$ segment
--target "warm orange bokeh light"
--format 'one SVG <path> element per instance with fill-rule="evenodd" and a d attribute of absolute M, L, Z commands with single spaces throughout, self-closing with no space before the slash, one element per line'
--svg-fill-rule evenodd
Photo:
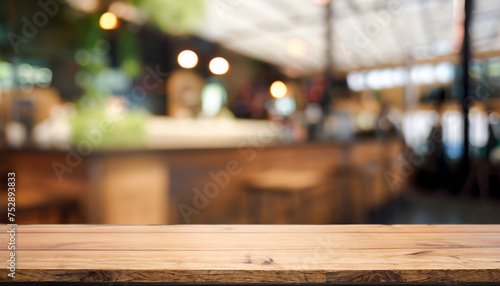
<path fill-rule="evenodd" d="M 287 88 L 285 84 L 283 82 L 279 81 L 274 81 L 270 88 L 270 92 L 273 97 L 277 98 L 281 98 L 285 96 L 287 92 Z"/>
<path fill-rule="evenodd" d="M 118 26 L 118 20 L 116 16 L 113 13 L 107 12 L 102 15 L 101 16 L 99 22 L 101 28 L 105 30 L 109 30 L 116 29 Z"/>

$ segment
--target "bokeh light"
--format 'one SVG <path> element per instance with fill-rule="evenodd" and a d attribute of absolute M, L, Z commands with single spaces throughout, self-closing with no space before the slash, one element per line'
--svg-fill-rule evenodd
<path fill-rule="evenodd" d="M 179 65 L 184 68 L 189 69 L 193 68 L 197 65 L 198 61 L 198 57 L 196 53 L 190 50 L 185 50 L 180 53 L 179 54 L 177 60 Z"/>
<path fill-rule="evenodd" d="M 277 98 L 281 98 L 286 95 L 287 91 L 287 87 L 286 86 L 283 82 L 279 81 L 274 81 L 270 88 L 270 92 L 273 97 Z"/>
<path fill-rule="evenodd" d="M 365 79 L 363 74 L 360 72 L 350 72 L 347 77 L 347 82 L 349 87 L 353 90 L 357 91 L 361 90 L 365 87 L 364 83 Z"/>
<path fill-rule="evenodd" d="M 109 30 L 116 29 L 118 26 L 118 20 L 116 16 L 113 13 L 107 12 L 103 14 L 102 14 L 99 21 L 100 27 L 105 30 Z"/>
<path fill-rule="evenodd" d="M 222 75 L 227 73 L 229 69 L 229 64 L 227 60 L 221 57 L 216 57 L 211 60 L 209 64 L 209 68 L 212 73 L 216 75 Z"/>
<path fill-rule="evenodd" d="M 463 143 L 464 139 L 463 130 L 463 124 L 464 122 L 462 113 L 456 110 L 448 110 L 443 113 L 442 120 L 442 138 L 445 149 L 445 153 L 449 159 L 455 160 L 459 159 L 462 155 L 463 151 Z"/>
<path fill-rule="evenodd" d="M 214 116 L 218 114 L 226 101 L 227 95 L 226 91 L 220 83 L 213 82 L 208 84 L 203 88 L 202 95 L 202 110 L 204 115 L 210 116 Z"/>
<path fill-rule="evenodd" d="M 452 63 L 448 62 L 443 62 L 436 65 L 434 70 L 435 78 L 439 83 L 448 83 L 452 81 L 454 77 L 454 66 Z"/>
<path fill-rule="evenodd" d="M 476 108 L 472 108 L 470 112 L 469 119 L 469 141 L 472 146 L 478 148 L 484 147 L 488 142 L 489 137 L 488 122 L 488 114 L 485 112 Z"/>
<path fill-rule="evenodd" d="M 293 98 L 289 97 L 284 97 L 277 99 L 275 103 L 275 108 L 278 113 L 279 114 L 283 116 L 287 116 L 292 114 L 295 110 L 296 106 L 295 101 Z"/>

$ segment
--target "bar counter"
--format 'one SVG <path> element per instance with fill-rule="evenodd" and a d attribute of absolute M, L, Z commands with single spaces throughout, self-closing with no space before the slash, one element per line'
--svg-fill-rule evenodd
<path fill-rule="evenodd" d="M 396 283 L 404 284 L 424 283 L 428 285 L 478 282 L 500 282 L 500 225 L 283 225 L 166 225 L 162 226 L 100 225 L 19 225 L 16 230 L 16 278 L 7 277 L 7 260 L 10 254 L 6 249 L 9 240 L 8 227 L 2 224 L 0 235 L 2 266 L 0 282 L 136 282 L 215 283 Z"/>
<path fill-rule="evenodd" d="M 314 224 L 337 223 L 362 223 L 370 211 L 397 196 L 398 190 L 387 181 L 388 174 L 402 182 L 406 179 L 397 174 L 402 168 L 399 159 L 402 144 L 395 140 L 387 142 L 370 139 L 344 144 L 340 143 L 278 144 L 269 145 L 247 141 L 239 146 L 216 148 L 181 148 L 118 150 L 97 149 L 87 154 L 78 154 L 75 149 L 65 150 L 10 150 L 7 157 L 11 172 L 16 172 L 17 195 L 29 197 L 30 204 L 35 195 L 47 198 L 74 197 L 80 205 L 81 219 L 68 222 L 70 223 L 117 224 L 170 224 L 189 223 L 193 224 L 284 223 L 305 223 Z M 264 174 L 283 182 L 293 174 L 310 172 L 319 175 L 318 187 L 307 192 L 308 202 L 301 203 L 301 212 L 304 218 L 300 221 L 291 220 L 278 214 L 287 212 L 287 201 L 273 198 L 263 202 L 265 212 L 271 206 L 285 208 L 267 216 L 277 220 L 252 221 L 245 216 L 244 209 L 258 209 L 245 197 L 245 185 L 250 181 L 258 181 Z M 69 223 L 56 220 L 43 220 L 17 220 L 23 224 L 55 223 Z M 201 203 L 199 196 L 208 188 L 215 193 Z M 22 196 L 17 199 L 18 206 L 23 206 Z"/>

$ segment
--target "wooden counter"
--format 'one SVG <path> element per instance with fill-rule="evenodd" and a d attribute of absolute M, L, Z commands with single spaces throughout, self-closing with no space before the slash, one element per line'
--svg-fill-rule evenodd
<path fill-rule="evenodd" d="M 2 269 L 0 282 L 134 282 L 269 283 L 344 283 L 348 282 L 449 283 L 443 285 L 458 285 L 451 282 L 500 282 L 500 225 L 398 225 L 392 226 L 370 225 L 212 225 L 129 226 L 81 225 L 22 225 L 17 227 L 16 238 L 16 279 L 7 277 L 6 262 L 9 254 L 6 249 L 8 242 L 7 226 L 2 224 L 0 235 Z"/>
<path fill-rule="evenodd" d="M 17 193 L 26 194 L 32 193 L 74 196 L 80 201 L 83 219 L 69 223 L 115 224 L 225 224 L 258 223 L 245 217 L 244 209 L 256 207 L 249 201 L 245 201 L 245 186 L 247 182 L 263 174 L 315 172 L 327 175 L 319 183 L 320 187 L 308 193 L 309 201 L 301 205 L 303 217 L 302 221 L 292 221 L 281 215 L 288 212 L 288 201 L 280 198 L 266 197 L 263 203 L 265 209 L 281 207 L 275 212 L 278 216 L 258 222 L 267 223 L 298 223 L 317 224 L 340 223 L 364 223 L 370 212 L 398 196 L 398 187 L 394 190 L 387 180 L 386 173 L 390 172 L 397 182 L 404 182 L 406 177 L 396 176 L 402 167 L 396 160 L 400 154 L 401 144 L 397 141 L 386 142 L 373 140 L 351 142 L 353 144 L 314 143 L 299 145 L 262 146 L 252 143 L 239 147 L 230 148 L 171 150 L 97 150 L 85 156 L 68 151 L 10 150 L 7 159 L 11 171 L 16 172 Z M 202 192 L 216 183 L 220 191 L 201 207 L 197 203 L 197 192 Z M 17 222 L 21 224 L 62 223 L 41 216 L 31 219 L 18 212 Z M 232 170 L 230 178 L 221 183 L 219 176 Z"/>

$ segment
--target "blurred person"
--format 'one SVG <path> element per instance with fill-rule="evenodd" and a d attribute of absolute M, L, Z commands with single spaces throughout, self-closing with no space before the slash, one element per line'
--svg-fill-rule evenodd
<path fill-rule="evenodd" d="M 196 72 L 184 70 L 178 70 L 170 75 L 167 82 L 166 91 L 168 98 L 168 115 L 172 117 L 183 118 L 193 118 L 198 116 L 202 108 L 202 91 L 205 84 L 204 79 L 198 74 Z"/>
<path fill-rule="evenodd" d="M 416 184 L 426 189 L 424 190 L 448 189 L 448 180 L 452 173 L 450 162 L 446 155 L 446 147 L 443 141 L 443 114 L 448 109 L 445 104 L 446 93 L 449 91 L 443 87 L 439 87 L 430 91 L 427 95 L 422 98 L 420 108 L 425 108 L 433 111 L 440 115 L 441 120 L 436 120 L 433 124 L 429 134 L 425 141 L 424 152 L 422 152 L 417 156 L 422 159 L 415 176 Z"/>

